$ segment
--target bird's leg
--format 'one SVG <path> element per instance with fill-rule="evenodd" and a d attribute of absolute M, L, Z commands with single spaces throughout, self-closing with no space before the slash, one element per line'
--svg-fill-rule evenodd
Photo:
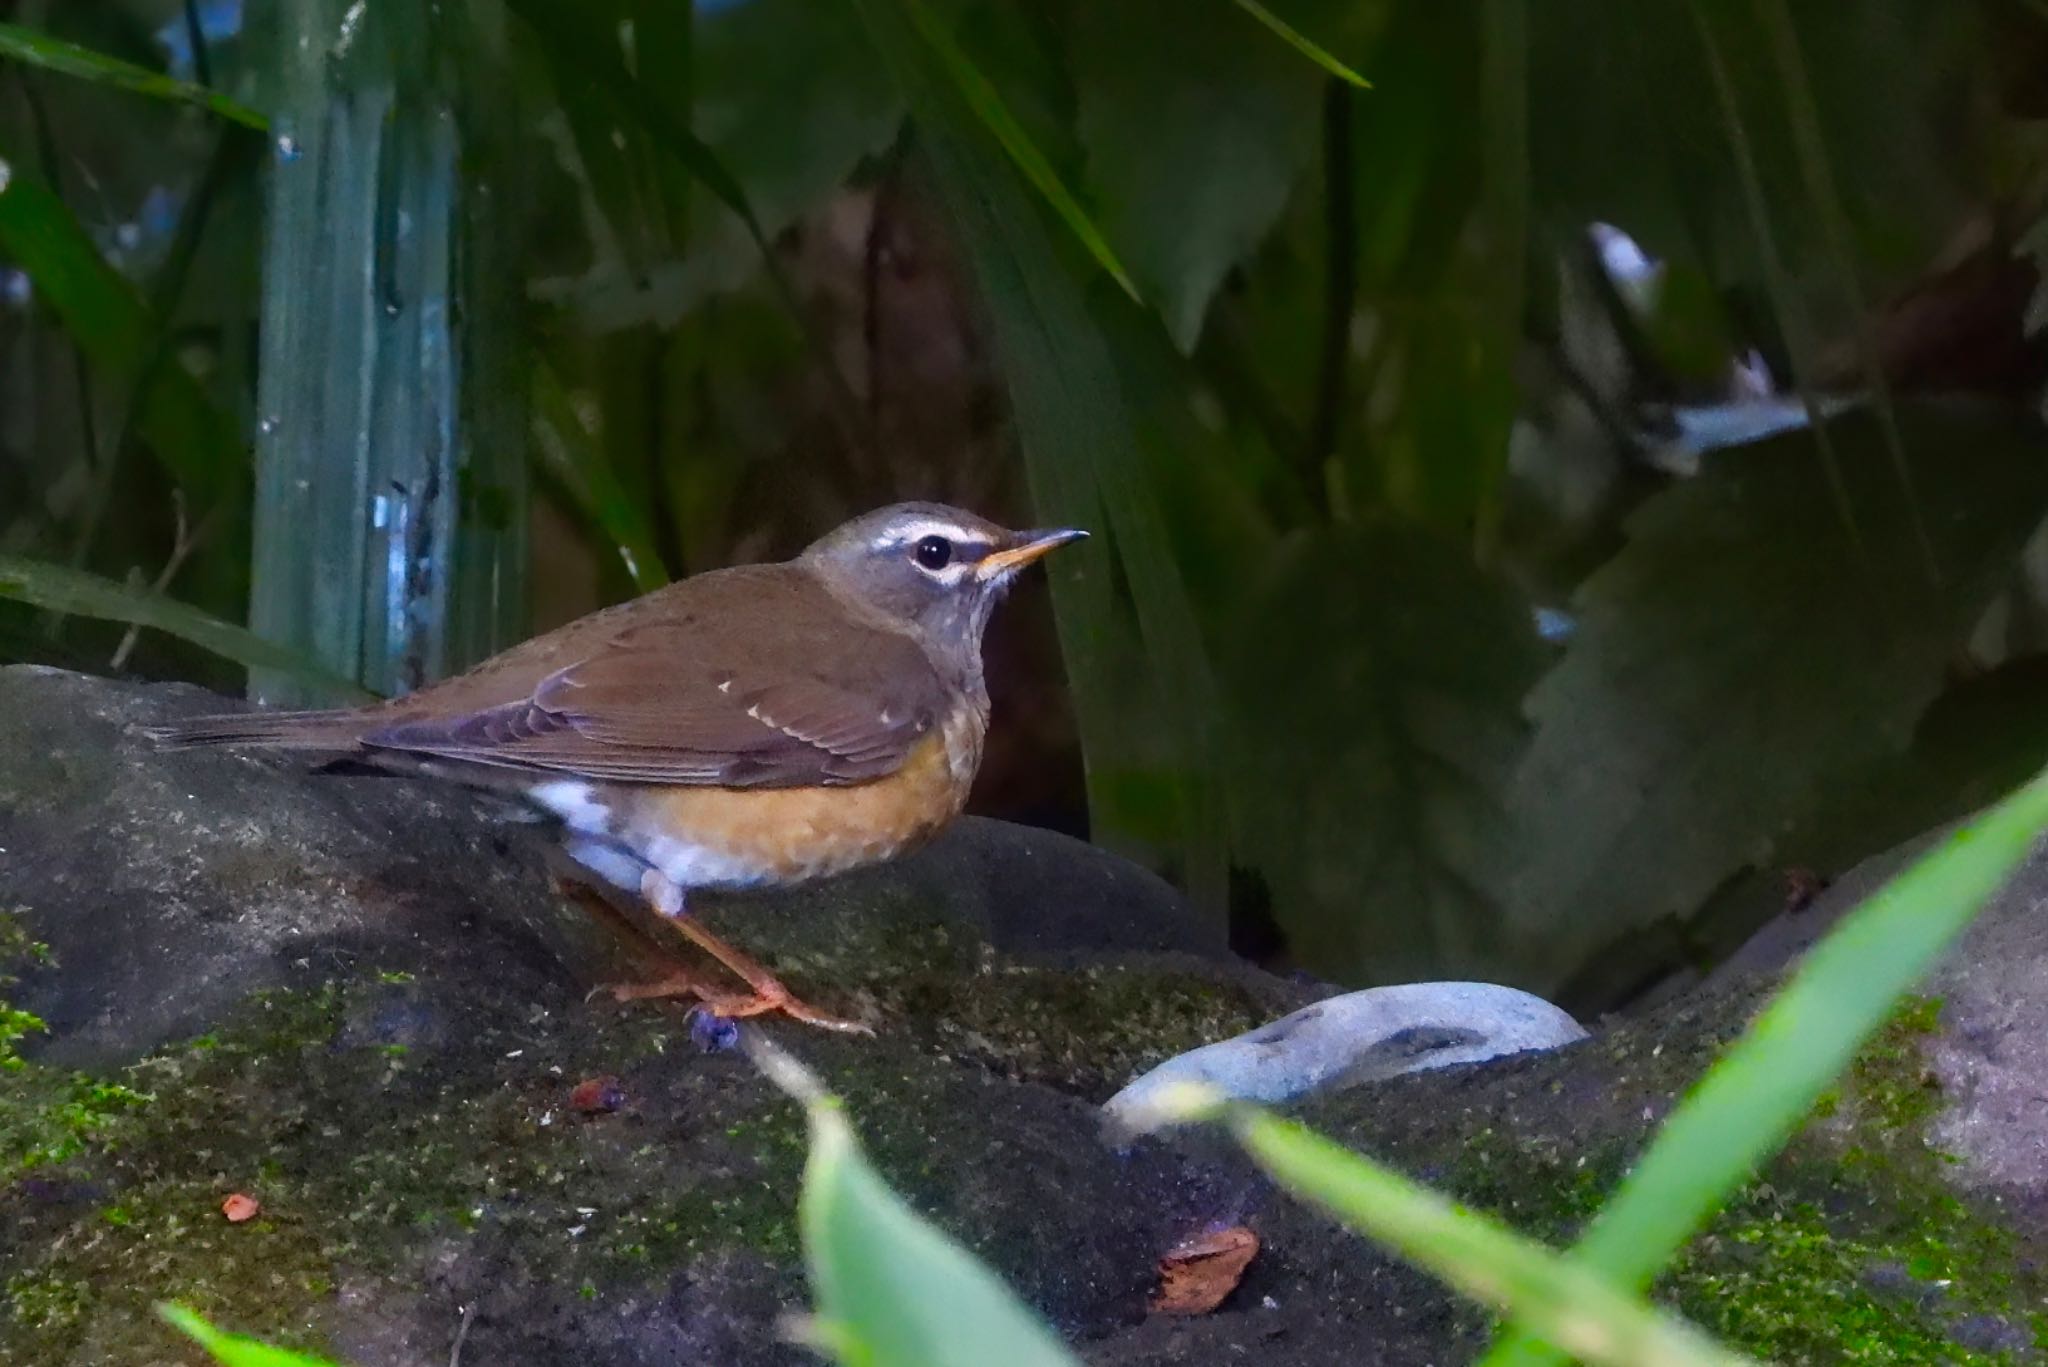
<path fill-rule="evenodd" d="M 686 913 L 683 890 L 659 870 L 649 868 L 642 876 L 642 893 L 648 902 L 670 925 L 747 983 L 749 995 L 709 988 L 684 971 L 654 983 L 621 986 L 611 989 L 616 1001 L 683 995 L 695 996 L 712 1013 L 732 1020 L 777 1012 L 816 1027 L 851 1033 L 873 1033 L 866 1024 L 825 1013 L 796 997 L 764 965 L 712 933 Z"/>

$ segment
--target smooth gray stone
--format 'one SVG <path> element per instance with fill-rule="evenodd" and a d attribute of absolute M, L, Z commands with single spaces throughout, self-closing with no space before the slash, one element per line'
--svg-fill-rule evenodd
<path fill-rule="evenodd" d="M 1203 1083 L 1237 1099 L 1271 1104 L 1403 1074 L 1565 1045 L 1586 1038 L 1588 1032 L 1560 1008 L 1527 993 L 1490 983 L 1438 982 L 1365 989 L 1321 1001 L 1237 1037 L 1184 1053 L 1145 1073 L 1104 1104 L 1111 1124 L 1130 1134 L 1157 1128 L 1153 1107 L 1166 1088 L 1183 1083 Z"/>

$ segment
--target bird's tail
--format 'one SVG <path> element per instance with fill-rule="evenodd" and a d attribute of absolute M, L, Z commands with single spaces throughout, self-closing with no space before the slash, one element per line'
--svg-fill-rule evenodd
<path fill-rule="evenodd" d="M 207 746 L 260 746 L 285 749 L 343 751 L 355 748 L 361 736 L 375 725 L 363 708 L 318 711 L 272 712 L 258 711 L 202 716 L 171 723 L 140 728 L 144 734 L 164 748 L 187 748 Z"/>

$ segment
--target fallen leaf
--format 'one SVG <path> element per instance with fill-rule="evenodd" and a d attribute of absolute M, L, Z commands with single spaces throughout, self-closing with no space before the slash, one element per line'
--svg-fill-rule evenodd
<path fill-rule="evenodd" d="M 575 1111 L 588 1115 L 616 1112 L 625 1103 L 626 1093 L 619 1079 L 609 1074 L 586 1079 L 576 1084 L 570 1095 L 570 1105 Z"/>
<path fill-rule="evenodd" d="M 241 1223 L 252 1219 L 260 1213 L 262 1208 L 260 1202 L 251 1196 L 238 1192 L 230 1195 L 222 1201 L 221 1212 L 230 1223 Z"/>
<path fill-rule="evenodd" d="M 1204 1232 L 1173 1247 L 1159 1260 L 1158 1271 L 1160 1283 L 1150 1304 L 1155 1313 L 1197 1315 L 1213 1311 L 1236 1289 L 1261 1246 L 1257 1235 L 1247 1227 L 1236 1226 Z"/>

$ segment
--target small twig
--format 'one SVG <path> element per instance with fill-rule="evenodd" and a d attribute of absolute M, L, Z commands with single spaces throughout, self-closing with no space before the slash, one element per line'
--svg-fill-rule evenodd
<path fill-rule="evenodd" d="M 173 490 L 171 495 L 175 520 L 174 544 L 166 563 L 149 590 L 154 595 L 163 595 L 184 562 L 202 541 L 210 519 L 195 531 L 188 526 L 185 499 L 182 490 Z M 123 669 L 139 638 L 140 625 L 129 625 L 110 662 L 110 670 L 117 673 Z"/>
<path fill-rule="evenodd" d="M 457 1334 L 452 1347 L 448 1367 L 460 1367 L 460 1362 L 465 1342 L 474 1318 L 475 1308 L 473 1304 L 460 1307 L 460 1320 Z"/>

